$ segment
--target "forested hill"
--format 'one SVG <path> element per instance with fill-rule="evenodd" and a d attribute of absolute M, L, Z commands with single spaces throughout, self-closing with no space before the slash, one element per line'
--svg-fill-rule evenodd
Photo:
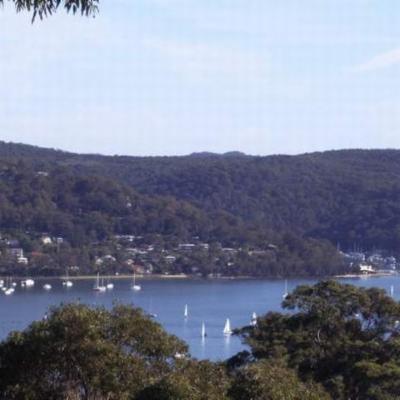
<path fill-rule="evenodd" d="M 100 176 L 76 174 L 71 168 L 48 164 L 46 169 L 39 169 L 24 159 L 18 161 L 0 160 L 0 225 L 2 233 L 21 231 L 31 233 L 46 233 L 63 237 L 75 246 L 105 240 L 116 234 L 143 235 L 158 235 L 171 240 L 189 241 L 195 236 L 205 241 L 217 241 L 224 245 L 240 245 L 244 244 L 259 245 L 279 237 L 254 224 L 244 222 L 241 218 L 233 216 L 221 210 L 209 212 L 200 209 L 186 201 L 177 200 L 173 197 L 141 194 L 129 187 L 114 180 Z"/>
<path fill-rule="evenodd" d="M 105 254 L 124 263 L 132 253 L 138 254 L 151 247 L 152 254 L 145 257 L 133 257 L 140 267 L 161 272 L 237 275 L 281 276 L 286 275 L 329 275 L 343 271 L 343 264 L 334 247 L 328 243 L 303 237 L 284 231 L 274 231 L 263 225 L 254 223 L 220 209 L 212 210 L 202 209 L 184 200 L 178 200 L 174 197 L 139 193 L 129 186 L 101 175 L 99 170 L 96 175 L 76 172 L 78 170 L 47 159 L 45 155 L 39 158 L 2 156 L 0 167 L 0 274 L 31 273 L 61 274 L 76 256 L 86 265 L 79 265 L 79 271 L 93 274 L 93 263 Z M 63 244 L 60 249 L 53 246 L 41 246 L 40 239 L 49 235 L 53 238 L 61 238 Z M 180 246 L 194 241 L 200 245 L 195 250 L 184 254 L 178 250 Z M 22 260 L 10 256 L 20 249 L 28 256 L 27 262 Z M 135 237 L 135 243 L 120 243 L 118 238 L 125 235 Z M 171 256 L 174 264 L 166 264 L 165 256 Z M 115 265 L 110 265 L 111 270 L 106 269 L 101 272 L 112 272 Z M 28 266 L 21 269 L 21 263 Z"/>
<path fill-rule="evenodd" d="M 400 150 L 348 150 L 290 156 L 251 157 L 238 153 L 219 155 L 208 153 L 199 153 L 183 157 L 140 157 L 81 155 L 22 145 L 1 143 L 0 156 L 14 159 L 23 158 L 45 168 L 58 164 L 71 168 L 75 173 L 107 176 L 132 187 L 139 192 L 149 195 L 168 196 L 187 201 L 206 212 L 220 210 L 263 229 L 278 231 L 287 231 L 316 238 L 326 238 L 334 244 L 340 243 L 342 248 L 361 247 L 365 249 L 375 247 L 394 250 L 400 247 Z"/>

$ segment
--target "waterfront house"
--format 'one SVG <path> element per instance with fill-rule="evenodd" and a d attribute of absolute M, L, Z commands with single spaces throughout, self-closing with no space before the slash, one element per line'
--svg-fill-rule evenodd
<path fill-rule="evenodd" d="M 360 264 L 359 267 L 359 272 L 362 274 L 374 274 L 376 272 L 372 265 L 368 264 Z"/>

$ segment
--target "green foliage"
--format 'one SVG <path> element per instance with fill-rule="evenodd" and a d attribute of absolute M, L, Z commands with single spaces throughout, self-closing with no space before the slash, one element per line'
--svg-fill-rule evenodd
<path fill-rule="evenodd" d="M 306 384 L 302 383 L 294 371 L 289 370 L 283 366 L 273 364 L 265 360 L 246 365 L 238 370 L 233 384 L 230 390 L 231 400 L 299 400 L 329 400 L 330 396 L 320 387 L 314 384 Z"/>
<path fill-rule="evenodd" d="M 81 272 L 94 273 L 87 265 L 88 247 L 98 242 L 104 245 L 116 234 L 144 235 L 149 240 L 161 241 L 165 247 L 174 247 L 178 243 L 190 242 L 195 237 L 214 245 L 208 253 L 195 253 L 179 257 L 172 271 L 191 273 L 191 267 L 196 266 L 204 276 L 209 274 L 265 276 L 325 276 L 343 272 L 345 266 L 335 248 L 329 242 L 303 237 L 297 234 L 271 230 L 258 224 L 246 221 L 223 210 L 211 211 L 169 196 L 149 195 L 140 193 L 114 179 L 83 173 L 68 165 L 58 166 L 56 162 L 47 162 L 45 156 L 34 161 L 24 156 L 23 160 L 13 155 L 8 155 L 0 163 L 0 225 L 3 233 L 8 232 L 14 238 L 19 238 L 25 252 L 35 249 L 34 239 L 43 233 L 64 237 L 72 249 L 64 248 L 55 255 L 49 251 L 33 260 L 31 274 L 59 274 L 68 265 L 60 265 L 72 259 L 73 249 L 80 248 L 80 254 L 76 256 L 90 269 Z M 0 265 L 2 273 L 24 273 L 18 265 L 8 270 L 9 260 L 5 260 L 5 266 Z M 231 258 L 222 252 L 221 246 L 233 247 L 242 251 Z M 250 255 L 252 249 L 261 249 L 261 254 Z M 160 272 L 166 269 L 161 265 L 157 265 Z M 93 252 L 89 256 L 93 262 Z"/>
<path fill-rule="evenodd" d="M 12 333 L 7 340 L 0 345 L 0 397 L 6 399 L 65 399 L 69 398 L 90 399 L 130 399 L 147 385 L 169 373 L 173 367 L 176 353 L 186 353 L 188 347 L 177 338 L 169 335 L 156 323 L 152 321 L 139 310 L 124 306 L 116 306 L 110 313 L 103 308 L 93 309 L 80 305 L 69 305 L 53 309 L 47 319 L 33 324 L 25 331 Z"/>
<path fill-rule="evenodd" d="M 394 393 L 398 395 L 398 367 L 400 363 L 399 331 L 400 305 L 391 298 L 382 290 L 374 288 L 366 289 L 331 281 L 318 283 L 314 286 L 300 286 L 283 302 L 284 307 L 295 312 L 290 314 L 270 313 L 263 317 L 255 328 L 247 327 L 241 331 L 241 335 L 250 346 L 256 360 L 285 360 L 288 366 L 295 369 L 303 379 L 322 383 L 330 392 L 335 399 L 394 399 Z"/>
<path fill-rule="evenodd" d="M 223 367 L 207 361 L 186 360 L 178 362 L 174 371 L 163 379 L 153 385 L 146 388 L 139 394 L 135 400 L 228 400 L 227 392 L 229 385 L 228 375 Z"/>
<path fill-rule="evenodd" d="M 221 156 L 209 154 L 181 157 L 110 157 L 94 155 L 79 155 L 21 145 L 2 143 L 0 147 L 0 155 L 6 158 L 30 160 L 36 165 L 68 165 L 78 173 L 106 176 L 128 185 L 140 192 L 150 195 L 172 196 L 177 199 L 186 201 L 208 212 L 222 211 L 263 231 L 284 233 L 291 232 L 298 236 L 328 239 L 335 247 L 339 242 L 342 249 L 350 249 L 356 246 L 366 249 L 381 248 L 397 252 L 400 242 L 400 152 L 393 150 L 376 150 L 370 151 L 354 150 L 307 154 L 298 156 L 281 156 L 255 157 L 239 155 Z"/>
<path fill-rule="evenodd" d="M 36 1 L 28 0 L 7 0 L 13 2 L 17 11 L 17 12 L 24 11 L 32 12 L 32 22 L 38 17 L 42 19 L 56 12 L 58 8 L 63 7 L 67 12 L 76 13 L 87 16 L 95 15 L 98 11 L 99 0 L 34 0 Z M 0 5 L 3 5 L 6 0 L 0 0 Z"/>

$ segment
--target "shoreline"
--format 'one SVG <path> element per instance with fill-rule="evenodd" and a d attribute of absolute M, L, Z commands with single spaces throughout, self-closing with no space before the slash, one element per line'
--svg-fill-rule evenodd
<path fill-rule="evenodd" d="M 396 272 L 393 273 L 389 272 L 376 272 L 378 273 L 368 274 L 348 274 L 338 275 L 334 276 L 334 278 L 339 279 L 349 279 L 356 278 L 365 279 L 375 277 L 392 276 L 396 276 L 400 274 Z"/>
<path fill-rule="evenodd" d="M 136 274 L 136 278 L 143 280 L 194 280 L 213 281 L 220 280 L 224 281 L 249 280 L 269 280 L 302 279 L 328 280 L 331 279 L 352 279 L 357 278 L 362 279 L 366 279 L 374 277 L 395 276 L 400 275 L 398 272 L 379 272 L 372 274 L 343 274 L 323 277 L 319 276 L 302 277 L 287 277 L 237 276 L 204 277 L 200 276 L 183 274 L 172 274 L 168 275 L 160 274 L 153 274 L 149 275 L 143 274 Z M 4 280 L 8 279 L 23 280 L 29 279 L 42 280 L 50 279 L 57 280 L 65 280 L 67 279 L 72 281 L 89 280 L 94 280 L 98 277 L 95 273 L 94 275 L 67 276 L 12 276 L 8 275 L 0 276 L 0 279 Z M 113 275 L 107 274 L 105 275 L 101 275 L 101 278 L 112 280 L 124 280 L 133 279 L 133 274 L 127 274 Z"/>

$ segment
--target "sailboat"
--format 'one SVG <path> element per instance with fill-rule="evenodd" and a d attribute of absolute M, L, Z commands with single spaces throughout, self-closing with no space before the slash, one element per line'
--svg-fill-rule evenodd
<path fill-rule="evenodd" d="M 250 325 L 255 326 L 257 325 L 257 314 L 254 312 L 253 311 L 250 323 Z"/>
<path fill-rule="evenodd" d="M 150 317 L 153 318 L 157 318 L 158 316 L 157 314 L 152 311 L 153 310 L 152 303 L 153 305 L 152 299 L 150 299 L 149 312 Z"/>
<path fill-rule="evenodd" d="M 5 295 L 10 295 L 14 293 L 15 289 L 12 287 L 9 288 L 4 291 Z"/>
<path fill-rule="evenodd" d="M 100 284 L 100 279 L 99 274 L 98 272 L 95 284 L 93 288 L 94 291 L 102 292 L 106 291 L 106 288 L 103 283 L 103 281 L 101 285 Z"/>
<path fill-rule="evenodd" d="M 9 278 L 8 281 L 8 288 L 6 284 L 6 290 L 4 291 L 5 295 L 10 295 L 14 293 L 15 289 L 16 288 L 12 287 L 11 282 L 11 278 Z"/>
<path fill-rule="evenodd" d="M 232 332 L 229 318 L 227 318 L 224 328 L 223 333 L 225 336 L 229 336 L 234 332 Z"/>
<path fill-rule="evenodd" d="M 25 280 L 25 286 L 28 287 L 33 287 L 35 285 L 35 281 L 32 279 L 29 279 Z"/>
<path fill-rule="evenodd" d="M 111 290 L 114 289 L 114 285 L 113 283 L 109 281 L 109 278 L 107 281 L 106 288 L 107 290 Z"/>
<path fill-rule="evenodd" d="M 133 283 L 131 289 L 132 287 L 132 290 L 136 291 L 140 291 L 142 289 L 141 286 L 136 284 L 136 276 L 134 271 L 133 276 Z"/>
<path fill-rule="evenodd" d="M 52 288 L 53 287 L 49 284 L 44 284 L 43 287 L 43 289 L 47 290 L 51 290 Z"/>
<path fill-rule="evenodd" d="M 202 324 L 201 331 L 201 336 L 203 340 L 207 335 L 204 321 Z"/>
<path fill-rule="evenodd" d="M 286 299 L 288 296 L 289 295 L 288 290 L 288 283 L 286 278 L 285 283 L 285 291 L 282 297 L 284 298 L 282 299 Z"/>
<path fill-rule="evenodd" d="M 188 317 L 188 306 L 186 303 L 184 310 L 184 318 L 187 319 Z"/>
<path fill-rule="evenodd" d="M 67 287 L 71 287 L 73 286 L 73 282 L 70 280 L 69 279 L 68 268 L 66 271 L 66 278 L 62 283 L 63 286 Z"/>

